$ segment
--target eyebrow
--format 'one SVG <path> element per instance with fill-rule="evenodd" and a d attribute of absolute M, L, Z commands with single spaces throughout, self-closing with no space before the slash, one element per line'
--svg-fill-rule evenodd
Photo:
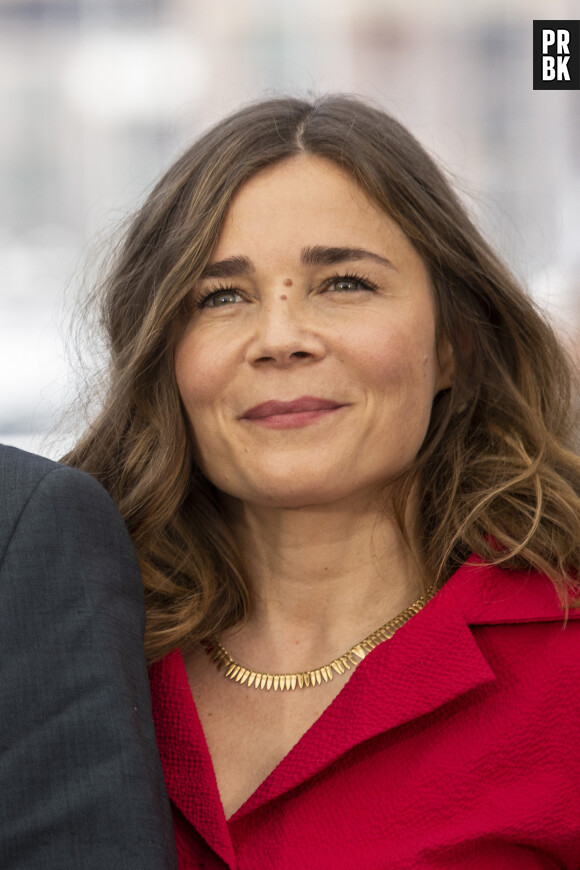
<path fill-rule="evenodd" d="M 247 257 L 239 256 L 233 256 L 226 259 L 208 265 L 203 271 L 200 278 L 227 278 L 240 276 L 255 271 L 253 264 Z"/>
<path fill-rule="evenodd" d="M 314 266 L 325 265 L 331 265 L 350 260 L 360 260 L 369 259 L 386 266 L 390 268 L 394 268 L 390 260 L 366 249 L 347 247 L 333 247 L 315 246 L 311 247 L 303 248 L 301 252 L 301 261 L 303 265 L 310 265 Z"/>
<path fill-rule="evenodd" d="M 390 268 L 394 268 L 392 262 L 386 258 L 365 249 L 349 247 L 328 247 L 319 245 L 311 247 L 306 247 L 301 250 L 301 264 L 308 266 L 326 266 L 348 261 L 369 259 Z M 255 272 L 255 268 L 251 260 L 243 256 L 233 256 L 208 265 L 201 274 L 201 279 L 212 278 L 226 278 L 237 277 Z"/>

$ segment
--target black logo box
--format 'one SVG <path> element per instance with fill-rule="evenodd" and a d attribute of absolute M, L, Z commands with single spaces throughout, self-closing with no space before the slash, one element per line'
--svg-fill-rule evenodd
<path fill-rule="evenodd" d="M 533 20 L 533 90 L 569 90 L 580 89 L 580 20 L 559 20 L 555 21 L 539 20 Z M 563 47 L 562 41 L 558 39 L 558 31 L 565 31 L 564 42 L 568 36 L 566 47 L 569 51 L 569 56 L 562 52 L 558 61 L 558 49 Z M 544 78 L 546 63 L 551 68 L 554 78 Z M 552 31 L 554 35 L 553 43 L 550 35 L 544 44 L 544 31 Z M 553 57 L 553 62 L 543 60 L 545 56 Z M 570 79 L 566 79 L 563 74 L 564 69 L 568 72 Z"/>

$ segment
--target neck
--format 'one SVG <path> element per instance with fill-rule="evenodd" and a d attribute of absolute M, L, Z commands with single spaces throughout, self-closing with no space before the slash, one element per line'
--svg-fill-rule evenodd
<path fill-rule="evenodd" d="M 421 594 L 420 574 L 410 549 L 404 542 L 393 519 L 367 505 L 340 504 L 289 509 L 271 509 L 237 502 L 227 505 L 234 536 L 240 549 L 251 592 L 252 611 L 241 629 L 234 629 L 224 635 L 224 643 L 254 667 L 289 669 L 311 668 L 316 662 L 338 655 L 403 610 Z"/>

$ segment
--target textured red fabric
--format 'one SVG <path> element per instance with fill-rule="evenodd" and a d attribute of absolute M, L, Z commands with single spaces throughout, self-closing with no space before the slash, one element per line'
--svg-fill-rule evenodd
<path fill-rule="evenodd" d="M 484 868 L 488 870 L 547 868 L 580 869 L 580 612 L 572 612 L 566 627 L 551 583 L 543 576 L 478 566 L 472 556 L 418 615 L 366 657 L 325 712 L 229 821 L 225 819 L 210 758 L 179 651 L 175 651 L 151 668 L 153 709 L 163 767 L 173 809 L 180 870 L 197 867 L 236 870 L 407 870 L 411 868 Z"/>

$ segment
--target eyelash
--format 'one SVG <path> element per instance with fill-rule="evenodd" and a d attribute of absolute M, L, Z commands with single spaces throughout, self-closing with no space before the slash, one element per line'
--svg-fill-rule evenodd
<path fill-rule="evenodd" d="M 195 307 L 199 309 L 200 308 L 206 307 L 206 302 L 213 297 L 230 293 L 233 294 L 241 295 L 239 289 L 230 285 L 213 285 L 209 290 L 205 292 L 196 300 Z"/>
<path fill-rule="evenodd" d="M 377 285 L 368 278 L 368 276 L 359 274 L 354 272 L 347 272 L 342 274 L 336 273 L 324 282 L 322 286 L 327 288 L 334 283 L 337 283 L 341 281 L 351 281 L 359 284 L 364 289 L 370 291 L 375 291 L 378 289 Z M 342 291 L 345 292 L 353 292 L 351 291 Z"/>
<path fill-rule="evenodd" d="M 345 273 L 336 273 L 321 283 L 321 289 L 326 290 L 334 284 L 342 281 L 347 282 L 353 282 L 359 284 L 364 290 L 375 291 L 379 288 L 367 276 L 349 271 Z M 209 307 L 205 304 L 213 297 L 230 293 L 231 294 L 243 295 L 238 287 L 227 285 L 214 285 L 199 297 L 195 304 L 195 308 Z M 354 292 L 345 290 L 336 292 Z"/>

